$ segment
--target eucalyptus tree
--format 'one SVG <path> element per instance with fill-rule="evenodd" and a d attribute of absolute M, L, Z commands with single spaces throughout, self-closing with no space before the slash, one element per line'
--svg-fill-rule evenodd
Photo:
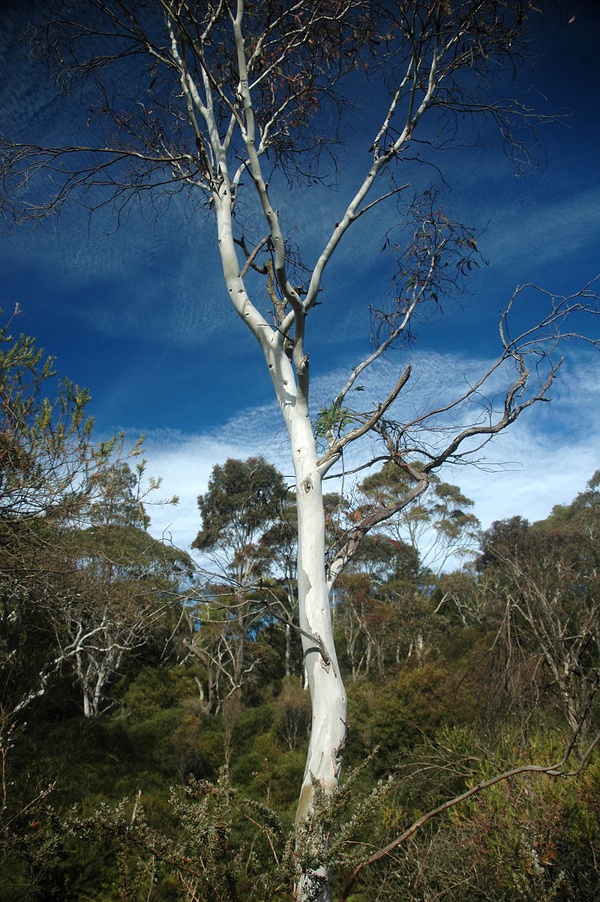
<path fill-rule="evenodd" d="M 222 465 L 216 465 L 211 474 L 206 493 L 197 499 L 203 526 L 193 542 L 193 547 L 209 554 L 222 579 L 230 579 L 235 588 L 243 589 L 255 582 L 255 573 L 260 576 L 270 555 L 270 549 L 265 537 L 268 531 L 279 519 L 280 506 L 287 490 L 283 477 L 274 466 L 261 457 L 252 457 L 245 461 L 229 459 Z"/>
<path fill-rule="evenodd" d="M 278 519 L 268 531 L 264 538 L 271 550 L 271 565 L 272 583 L 266 587 L 266 601 L 270 606 L 271 614 L 283 625 L 285 633 L 285 676 L 290 677 L 294 671 L 299 673 L 303 671 L 302 663 L 295 660 L 294 649 L 301 647 L 293 642 L 298 626 L 297 561 L 298 534 L 295 497 L 288 491 L 280 505 Z"/>
<path fill-rule="evenodd" d="M 431 474 L 429 492 L 410 506 L 402 509 L 385 523 L 386 533 L 421 551 L 421 566 L 427 568 L 436 575 L 474 553 L 479 536 L 479 521 L 472 511 L 474 504 L 456 485 L 442 481 L 437 475 Z M 404 496 L 410 487 L 411 477 L 389 461 L 381 470 L 366 478 L 360 485 L 361 495 L 359 502 L 361 508 L 366 506 L 375 509 L 393 504 L 396 498 Z"/>
<path fill-rule="evenodd" d="M 34 338 L 22 334 L 15 338 L 7 329 L 20 311 L 18 304 L 9 323 L 0 329 L 0 518 L 6 528 L 13 522 L 41 517 L 63 518 L 79 511 L 83 500 L 87 500 L 92 492 L 91 477 L 97 464 L 107 460 L 116 443 L 95 446 L 91 440 L 93 422 L 87 411 L 90 397 L 88 392 L 66 379 L 57 379 L 53 358 L 46 357 Z"/>
<path fill-rule="evenodd" d="M 192 204 L 204 201 L 213 219 L 227 298 L 260 347 L 289 438 L 298 505 L 298 589 L 301 633 L 313 707 L 311 740 L 298 810 L 299 822 L 311 812 L 315 783 L 331 794 L 338 783 L 346 733 L 345 693 L 333 644 L 329 599 L 331 587 L 370 530 L 420 497 L 441 465 L 467 457 L 547 393 L 558 368 L 549 358 L 573 311 L 596 309 L 592 289 L 568 298 L 552 297 L 543 321 L 518 335 L 506 322 L 521 293 L 517 291 L 501 321 L 499 357 L 456 398 L 416 412 L 397 413 L 394 405 L 411 379 L 411 365 L 402 367 L 394 384 L 361 410 L 354 406 L 361 375 L 462 288 L 462 276 L 477 263 L 477 244 L 470 230 L 446 217 L 431 186 L 419 194 L 410 166 L 446 146 L 467 142 L 486 118 L 495 123 L 511 156 L 524 150 L 518 126 L 534 121 L 532 111 L 503 97 L 500 74 L 524 56 L 526 29 L 541 4 L 535 0 L 407 0 L 391 3 L 363 0 L 315 0 L 199 3 L 182 0 L 82 0 L 78 3 L 49 3 L 35 45 L 57 70 L 61 91 L 87 84 L 81 112 L 90 139 L 54 148 L 2 139 L 3 210 L 10 216 L 39 218 L 60 211 L 70 198 L 93 207 L 114 200 L 118 211 L 136 194 L 188 190 Z M 345 292 L 336 283 L 325 291 L 324 276 L 338 250 L 367 218 L 383 224 L 384 243 L 397 263 L 390 299 L 369 299 L 374 324 L 364 359 L 354 367 L 318 420 L 325 447 L 316 442 L 309 403 L 311 334 L 319 333 L 318 304 L 345 304 Z M 407 473 L 410 485 L 403 495 L 358 519 L 326 571 L 322 482 L 350 445 L 371 434 L 382 440 L 381 454 Z M 295 244 L 293 200 L 282 187 L 282 176 L 308 183 L 322 179 L 345 122 L 352 123 L 354 89 L 362 78 L 368 88 L 371 111 L 362 140 L 365 155 L 355 154 L 346 176 L 354 185 L 331 198 L 331 226 L 311 262 Z M 308 898 L 323 875 L 304 880 L 298 896 Z M 493 378 L 495 401 L 485 399 L 485 387 Z M 498 380 L 506 385 L 498 404 Z"/>
<path fill-rule="evenodd" d="M 390 676 L 390 669 L 414 655 L 420 664 L 424 647 L 424 632 L 430 638 L 433 609 L 428 598 L 433 582 L 433 574 L 421 566 L 418 550 L 402 541 L 382 533 L 369 536 L 365 539 L 352 563 L 341 576 L 337 584 L 335 626 L 343 635 L 353 680 L 377 667 L 383 680 Z"/>
<path fill-rule="evenodd" d="M 0 333 L 0 730 L 8 728 L 31 703 L 45 693 L 50 683 L 74 651 L 56 645 L 56 628 L 65 594 L 66 558 L 61 536 L 73 527 L 95 494 L 94 476 L 117 449 L 118 441 L 95 444 L 92 440 L 93 421 L 87 412 L 89 394 L 68 380 L 56 378 L 53 358 L 46 358 L 34 339 L 24 335 L 14 338 L 5 326 Z"/>
<path fill-rule="evenodd" d="M 435 642 L 435 607 L 432 597 L 444 569 L 459 562 L 476 548 L 479 522 L 472 512 L 473 502 L 455 485 L 443 482 L 437 475 L 430 474 L 430 491 L 374 528 L 362 542 L 349 567 L 340 580 L 338 594 L 340 598 L 338 624 L 345 636 L 353 677 L 368 671 L 376 663 L 382 675 L 388 666 L 412 656 L 419 662 Z M 410 476 L 392 462 L 387 462 L 381 469 L 364 479 L 357 489 L 353 504 L 347 504 L 337 511 L 335 533 L 330 546 L 330 555 L 333 559 L 346 541 L 354 523 L 382 509 L 388 509 L 410 489 Z"/>
<path fill-rule="evenodd" d="M 157 623 L 178 599 L 178 582 L 190 567 L 189 557 L 154 540 L 146 531 L 148 520 L 143 504 L 146 491 L 141 485 L 145 465 L 140 460 L 134 472 L 123 459 L 123 438 L 95 443 L 92 437 L 93 421 L 87 412 L 89 393 L 66 379 L 57 379 L 52 358 L 46 358 L 34 339 L 23 335 L 13 338 L 5 328 L 0 330 L 0 729 L 8 729 L 33 701 L 45 694 L 52 678 L 72 671 L 81 689 L 85 715 L 97 714 L 107 686 L 125 655 L 148 641 Z M 142 451 L 139 443 L 133 449 L 134 457 Z M 150 480 L 151 491 L 159 482 Z"/>
<path fill-rule="evenodd" d="M 153 644 L 167 645 L 169 635 L 182 617 L 186 589 L 191 582 L 194 568 L 191 560 L 186 553 L 154 538 L 147 532 L 150 520 L 145 508 L 140 483 L 144 470 L 143 462 L 133 471 L 126 462 L 111 461 L 95 470 L 93 478 L 94 498 L 85 511 L 86 523 L 61 532 L 60 540 L 65 558 L 65 591 L 57 618 L 56 640 L 72 664 L 81 694 L 84 716 L 97 716 L 106 700 L 109 687 L 125 661 Z"/>
<path fill-rule="evenodd" d="M 287 488 L 280 472 L 262 457 L 252 457 L 245 461 L 231 459 L 213 468 L 206 492 L 197 499 L 203 525 L 192 546 L 202 553 L 208 573 L 206 585 L 191 618 L 195 628 L 187 646 L 202 662 L 206 670 L 209 709 L 218 710 L 226 699 L 241 692 L 244 681 L 259 663 L 261 650 L 260 634 L 266 615 L 261 586 L 270 569 L 277 549 L 274 539 L 274 531 L 278 526 L 281 507 Z"/>

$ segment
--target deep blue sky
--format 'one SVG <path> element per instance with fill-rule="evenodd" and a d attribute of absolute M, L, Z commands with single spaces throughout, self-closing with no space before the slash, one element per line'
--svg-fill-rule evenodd
<path fill-rule="evenodd" d="M 156 516 L 157 529 L 172 521 L 176 540 L 188 545 L 198 527 L 193 498 L 204 489 L 210 468 L 229 454 L 264 453 L 287 471 L 284 443 L 271 400 L 271 387 L 253 340 L 229 309 L 216 258 L 213 232 L 201 216 L 191 216 L 178 197 L 157 219 L 151 211 L 135 208 L 116 231 L 109 210 L 97 216 L 88 235 L 82 215 L 69 207 L 57 221 L 3 235 L 0 262 L 0 304 L 7 315 L 18 301 L 23 311 L 14 328 L 36 336 L 47 353 L 57 357 L 57 370 L 92 391 L 92 411 L 102 436 L 120 429 L 148 435 L 150 471 L 165 474 L 165 490 L 183 495 L 182 510 Z M 452 189 L 442 200 L 449 213 L 484 231 L 479 246 L 490 263 L 473 278 L 468 296 L 420 334 L 414 352 L 428 367 L 416 391 L 442 386 L 489 359 L 496 342 L 498 314 L 516 285 L 530 280 L 556 292 L 576 290 L 600 272 L 600 61 L 600 4 L 573 0 L 538 28 L 534 45 L 537 60 L 519 74 L 518 89 L 532 88 L 531 98 L 543 111 L 564 111 L 569 116 L 541 129 L 542 166 L 518 175 L 496 145 L 444 154 L 439 162 Z M 454 476 L 476 501 L 483 522 L 515 513 L 544 517 L 553 502 L 568 501 L 599 465 L 597 407 L 600 384 L 595 357 L 573 347 L 566 358 L 563 386 L 555 391 L 556 405 L 533 416 L 490 454 L 492 460 L 510 462 L 509 474 L 492 476 L 463 470 Z M 386 258 L 380 254 L 381 236 L 370 223 L 340 254 L 325 283 L 329 290 L 310 341 L 311 365 L 317 398 L 325 401 L 368 343 L 366 305 L 390 292 Z M 24 4 L 5 2 L 0 6 L 0 131 L 25 140 L 29 135 L 70 144 L 79 127 L 76 105 L 65 111 L 54 99 L 42 68 L 30 60 L 18 36 Z M 281 189 L 280 205 L 297 227 L 297 237 L 310 257 L 337 218 L 366 152 L 360 124 L 336 192 L 318 188 L 303 192 Z M 368 122 L 371 99 L 366 97 L 358 121 Z"/>

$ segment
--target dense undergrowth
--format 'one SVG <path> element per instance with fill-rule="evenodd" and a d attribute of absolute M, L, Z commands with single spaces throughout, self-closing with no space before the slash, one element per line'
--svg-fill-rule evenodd
<path fill-rule="evenodd" d="M 5 751 L 5 803 L 0 872 L 0 899 L 10 902 L 51 899 L 96 900 L 244 900 L 291 899 L 290 891 L 299 862 L 294 842 L 293 817 L 307 743 L 306 712 L 298 702 L 303 692 L 298 677 L 264 680 L 247 704 L 243 697 L 215 716 L 202 713 L 192 667 L 145 664 L 122 675 L 114 689 L 112 703 L 98 718 L 82 718 L 73 689 L 65 680 L 37 705 Z M 448 635 L 445 649 L 419 665 L 403 664 L 382 680 L 367 676 L 350 684 L 350 726 L 346 762 L 348 776 L 333 804 L 323 801 L 319 816 L 327 820 L 338 894 L 355 866 L 429 810 L 492 775 L 524 763 L 548 764 L 560 759 L 570 738 L 552 711 L 538 710 L 528 722 L 490 711 L 486 690 L 485 636 L 469 643 L 469 653 L 461 653 L 464 637 Z M 600 846 L 600 763 L 594 759 L 580 775 L 569 778 L 526 776 L 501 783 L 433 820 L 391 854 L 363 872 L 349 899 L 370 899 L 593 900 L 599 895 L 597 856 Z M 308 828 L 306 856 L 311 855 Z"/>

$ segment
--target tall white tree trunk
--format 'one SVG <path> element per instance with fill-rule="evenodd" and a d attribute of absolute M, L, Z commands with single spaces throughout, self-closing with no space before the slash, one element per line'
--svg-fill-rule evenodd
<path fill-rule="evenodd" d="M 301 824 L 313 810 L 314 787 L 316 781 L 327 795 L 333 793 L 338 783 L 346 734 L 346 695 L 335 652 L 330 601 L 325 571 L 325 525 L 321 475 L 317 467 L 316 445 L 308 416 L 292 412 L 288 425 L 295 471 L 298 518 L 298 581 L 299 615 L 305 666 L 311 698 L 312 716 L 309 748 L 296 816 L 296 824 Z M 296 890 L 297 901 L 312 897 L 312 879 L 303 876 Z M 326 882 L 318 898 L 322 902 L 331 898 L 330 875 L 323 869 L 317 872 Z M 324 847 L 324 838 L 317 830 L 313 837 L 317 853 Z"/>
<path fill-rule="evenodd" d="M 305 664 L 312 701 L 312 728 L 306 768 L 297 813 L 297 821 L 303 820 L 312 808 L 313 779 L 317 779 L 326 792 L 332 792 L 338 783 L 346 731 L 346 696 L 339 669 L 334 645 L 330 601 L 325 571 L 325 522 L 323 505 L 321 476 L 318 470 L 314 438 L 308 418 L 291 416 L 290 432 L 297 485 L 298 529 L 298 579 L 299 613 Z"/>
<path fill-rule="evenodd" d="M 327 794 L 333 793 L 338 784 L 346 733 L 346 695 L 339 669 L 334 645 L 329 593 L 325 569 L 325 514 L 323 505 L 322 476 L 318 468 L 317 449 L 308 408 L 308 357 L 294 351 L 294 362 L 289 360 L 285 351 L 282 333 L 269 325 L 247 295 L 236 252 L 231 218 L 230 189 L 224 168 L 225 180 L 219 191 L 213 194 L 219 233 L 219 246 L 227 290 L 234 307 L 261 346 L 289 437 L 296 482 L 298 522 L 298 592 L 299 618 L 305 666 L 311 698 L 312 712 L 311 734 L 305 771 L 296 816 L 297 823 L 304 821 L 313 810 L 314 782 Z M 296 892 L 298 902 L 313 897 L 313 881 L 308 877 L 301 880 Z M 320 875 L 327 883 L 318 898 L 322 902 L 331 899 L 330 876 L 323 871 Z M 322 845 L 322 837 L 314 836 L 317 848 Z"/>

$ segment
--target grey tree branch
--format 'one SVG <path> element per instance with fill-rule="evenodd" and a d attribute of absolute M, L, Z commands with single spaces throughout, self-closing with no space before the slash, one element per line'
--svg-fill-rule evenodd
<path fill-rule="evenodd" d="M 546 766 L 526 765 L 511 769 L 479 783 L 469 789 L 429 811 L 417 820 L 399 836 L 359 864 L 345 884 L 339 898 L 339 902 L 346 902 L 358 878 L 363 870 L 390 854 L 404 843 L 428 822 L 468 799 L 501 782 L 523 775 L 545 775 L 555 778 L 571 778 L 579 775 L 583 771 L 593 752 L 600 742 L 600 734 L 598 734 L 585 751 L 577 767 L 567 771 L 565 767 L 572 753 L 574 742 L 570 743 L 564 755 L 557 763 Z"/>

